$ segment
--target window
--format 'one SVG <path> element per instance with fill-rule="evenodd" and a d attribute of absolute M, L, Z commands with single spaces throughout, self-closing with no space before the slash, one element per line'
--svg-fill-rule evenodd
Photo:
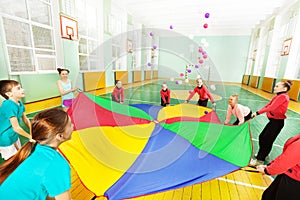
<path fill-rule="evenodd" d="M 10 73 L 15 74 L 26 72 L 42 72 L 55 70 L 56 66 L 56 59 L 55 46 L 53 36 L 52 9 L 51 0 L 2 0 L 0 6 L 0 16 L 2 19 L 5 36 L 9 65 Z"/>
<path fill-rule="evenodd" d="M 100 22 L 101 7 L 99 1 L 95 0 L 94 1 L 82 0 L 78 0 L 76 3 L 76 10 L 78 21 L 78 30 L 80 37 L 78 49 L 79 53 L 80 71 L 100 71 L 103 67 L 101 63 L 100 50 L 100 38 L 99 36 L 101 31 Z"/>

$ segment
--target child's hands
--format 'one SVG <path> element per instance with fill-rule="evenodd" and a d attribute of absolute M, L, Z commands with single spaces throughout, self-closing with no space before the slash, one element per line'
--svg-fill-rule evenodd
<path fill-rule="evenodd" d="M 257 116 L 256 112 L 254 113 L 252 113 L 251 118 L 253 118 Z"/>
<path fill-rule="evenodd" d="M 214 106 L 215 108 L 216 104 L 215 101 L 214 103 L 213 101 L 212 106 Z"/>

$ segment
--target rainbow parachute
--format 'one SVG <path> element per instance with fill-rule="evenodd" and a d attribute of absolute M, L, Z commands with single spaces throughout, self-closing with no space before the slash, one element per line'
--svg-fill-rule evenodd
<path fill-rule="evenodd" d="M 134 197 L 182 187 L 216 178 L 248 165 L 252 152 L 252 148 L 248 122 L 239 126 L 225 126 L 221 124 L 215 112 L 211 109 L 188 104 L 181 104 L 163 108 L 159 106 L 147 105 L 124 105 L 113 102 L 107 99 L 84 93 L 80 93 L 68 112 L 74 124 L 74 131 L 71 140 L 61 145 L 60 150 L 72 165 L 85 187 L 97 196 L 105 196 L 109 199 L 121 199 Z"/>

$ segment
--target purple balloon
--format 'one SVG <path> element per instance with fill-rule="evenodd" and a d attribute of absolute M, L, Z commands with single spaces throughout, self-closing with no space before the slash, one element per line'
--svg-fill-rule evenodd
<path fill-rule="evenodd" d="M 146 64 L 149 66 L 153 65 L 149 62 Z"/>
<path fill-rule="evenodd" d="M 209 18 L 210 14 L 208 13 L 206 13 L 205 16 L 205 18 Z"/>
<path fill-rule="evenodd" d="M 179 81 L 176 81 L 176 84 L 179 84 Z"/>
<path fill-rule="evenodd" d="M 157 47 L 157 45 L 153 45 L 153 49 L 156 49 Z"/>
<path fill-rule="evenodd" d="M 170 29 L 173 29 L 173 25 L 170 25 Z"/>
<path fill-rule="evenodd" d="M 204 111 L 205 114 L 208 114 L 208 111 Z"/>
<path fill-rule="evenodd" d="M 190 73 L 193 71 L 190 69 L 188 69 L 187 72 Z"/>
<path fill-rule="evenodd" d="M 202 55 L 204 55 L 208 53 L 206 51 L 202 51 Z"/>
<path fill-rule="evenodd" d="M 151 31 L 149 34 L 152 38 L 153 34 Z"/>
<path fill-rule="evenodd" d="M 198 69 L 200 67 L 197 65 L 195 65 L 195 68 Z"/>

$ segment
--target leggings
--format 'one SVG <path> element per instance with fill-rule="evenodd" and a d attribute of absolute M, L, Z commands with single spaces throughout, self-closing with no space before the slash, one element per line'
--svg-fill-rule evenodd
<path fill-rule="evenodd" d="M 300 182 L 284 174 L 279 174 L 271 184 L 264 192 L 262 196 L 262 200 L 299 200 L 300 196 Z"/>
<path fill-rule="evenodd" d="M 269 118 L 269 122 L 268 123 L 260 134 L 259 137 L 259 149 L 256 159 L 263 161 L 265 161 L 265 159 L 269 154 L 271 152 L 272 146 L 275 140 L 279 134 L 281 130 L 284 126 L 284 119 L 275 119 Z"/>
<path fill-rule="evenodd" d="M 251 119 L 252 112 L 251 109 L 248 115 L 244 117 L 244 122 L 249 121 L 247 120 Z M 234 125 L 238 125 L 239 123 L 239 119 L 238 119 L 232 124 Z"/>

